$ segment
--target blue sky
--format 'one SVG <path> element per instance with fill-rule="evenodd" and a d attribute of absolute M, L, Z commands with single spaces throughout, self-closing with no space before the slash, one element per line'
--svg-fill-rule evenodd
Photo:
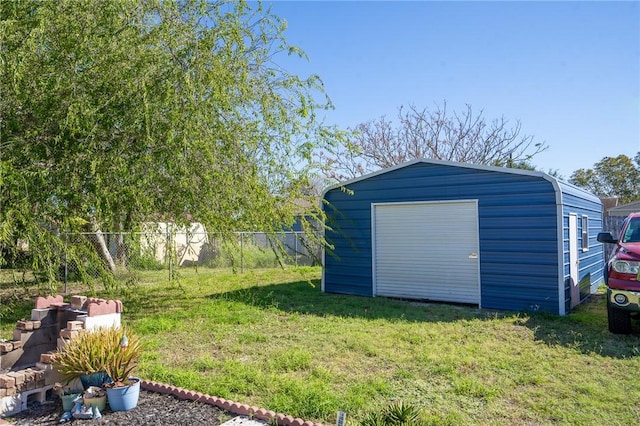
<path fill-rule="evenodd" d="M 475 111 L 483 110 L 487 120 L 503 116 L 513 122 L 520 119 L 523 134 L 534 135 L 534 142 L 545 142 L 550 148 L 534 158 L 533 163 L 542 171 L 557 170 L 567 179 L 578 168 L 590 168 L 604 157 L 624 154 L 632 158 L 640 149 L 640 2 L 452 2 L 264 1 L 274 14 L 287 20 L 286 40 L 307 52 L 309 60 L 284 64 L 288 70 L 300 75 L 319 74 L 336 108 L 326 116 L 327 123 L 348 127 L 384 116 L 394 119 L 399 106 L 412 104 L 420 108 L 431 108 L 446 101 L 450 110 L 460 110 L 469 103 Z"/>

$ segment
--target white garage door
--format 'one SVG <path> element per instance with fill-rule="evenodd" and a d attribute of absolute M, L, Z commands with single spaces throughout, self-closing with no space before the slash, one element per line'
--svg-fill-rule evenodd
<path fill-rule="evenodd" d="M 374 294 L 381 296 L 480 304 L 478 222 L 477 201 L 464 201 L 450 202 L 406 203 L 374 204 L 372 212 L 373 233 Z"/>

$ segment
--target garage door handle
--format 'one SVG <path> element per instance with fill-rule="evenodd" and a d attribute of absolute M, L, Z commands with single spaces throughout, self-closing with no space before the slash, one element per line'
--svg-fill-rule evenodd
<path fill-rule="evenodd" d="M 477 259 L 478 257 L 477 253 L 473 252 L 475 253 L 469 253 L 469 254 L 468 258 L 471 259 Z"/>

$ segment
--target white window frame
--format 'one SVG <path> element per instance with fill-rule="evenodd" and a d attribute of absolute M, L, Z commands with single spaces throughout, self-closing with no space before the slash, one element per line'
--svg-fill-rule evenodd
<path fill-rule="evenodd" d="M 582 215 L 581 218 L 581 248 L 582 252 L 585 252 L 589 250 L 589 219 L 588 215 Z"/>

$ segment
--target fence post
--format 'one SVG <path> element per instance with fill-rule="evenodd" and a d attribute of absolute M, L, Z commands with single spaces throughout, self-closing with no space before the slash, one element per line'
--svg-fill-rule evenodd
<path fill-rule="evenodd" d="M 170 229 L 168 225 L 167 228 L 167 250 L 169 250 L 168 255 L 169 253 L 169 280 L 173 282 L 173 249 L 172 234 Z"/>
<path fill-rule="evenodd" d="M 243 247 L 244 233 L 242 232 L 240 232 L 241 242 L 240 240 L 241 252 L 241 273 L 244 273 L 244 256 Z"/>
<path fill-rule="evenodd" d="M 68 290 L 67 288 L 68 280 L 68 242 L 69 234 L 65 232 L 65 238 L 64 269 L 64 293 L 66 294 Z"/>
<path fill-rule="evenodd" d="M 294 252 L 295 266 L 298 266 L 298 232 L 296 231 L 294 231 L 294 241 L 295 239 L 294 246 Z"/>

